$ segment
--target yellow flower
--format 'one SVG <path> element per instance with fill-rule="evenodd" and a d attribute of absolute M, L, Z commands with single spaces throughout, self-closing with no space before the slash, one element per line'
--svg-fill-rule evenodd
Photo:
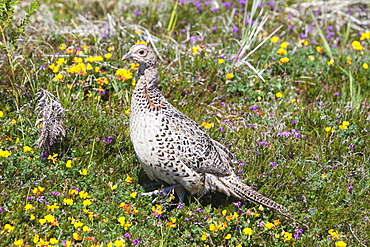
<path fill-rule="evenodd" d="M 73 234 L 73 238 L 76 240 L 82 240 L 82 239 L 79 235 L 78 233 L 74 232 Z"/>
<path fill-rule="evenodd" d="M 125 114 L 129 115 L 130 113 L 130 108 L 125 110 Z"/>
<path fill-rule="evenodd" d="M 0 117 L 3 117 L 4 115 L 3 111 L 0 111 Z"/>
<path fill-rule="evenodd" d="M 103 61 L 103 57 L 101 56 L 95 56 L 94 59 L 95 62 L 99 62 Z"/>
<path fill-rule="evenodd" d="M 207 129 L 208 129 L 214 126 L 214 123 L 210 123 L 204 122 L 200 125 L 203 127 Z"/>
<path fill-rule="evenodd" d="M 72 160 L 68 160 L 66 163 L 66 167 L 69 168 L 73 167 L 72 166 Z"/>
<path fill-rule="evenodd" d="M 92 203 L 90 199 L 87 199 L 83 201 L 83 204 L 85 207 L 91 205 Z"/>
<path fill-rule="evenodd" d="M 352 63 L 352 58 L 350 57 L 347 58 L 347 63 L 350 64 Z"/>
<path fill-rule="evenodd" d="M 316 47 L 317 52 L 321 54 L 322 52 L 323 54 L 323 49 L 319 46 Z"/>
<path fill-rule="evenodd" d="M 28 211 L 29 210 L 33 209 L 34 208 L 32 204 L 27 204 L 24 206 L 24 210 Z"/>
<path fill-rule="evenodd" d="M 109 46 L 108 49 L 109 53 L 110 52 L 115 50 L 115 47 L 113 46 Z"/>
<path fill-rule="evenodd" d="M 15 241 L 12 243 L 16 246 L 22 246 L 24 242 L 24 240 L 22 239 L 20 239 Z"/>
<path fill-rule="evenodd" d="M 292 239 L 292 233 L 286 232 L 284 232 L 284 242 L 288 241 Z"/>
<path fill-rule="evenodd" d="M 282 57 L 284 58 L 281 58 L 279 63 L 280 65 L 283 64 L 287 63 L 291 60 L 287 57 Z"/>
<path fill-rule="evenodd" d="M 72 244 L 73 243 L 69 240 L 67 240 L 65 245 L 68 247 L 70 247 Z"/>
<path fill-rule="evenodd" d="M 277 92 L 276 95 L 277 98 L 282 98 L 283 94 L 281 92 Z"/>
<path fill-rule="evenodd" d="M 35 243 L 38 243 L 40 238 L 39 239 L 39 234 L 36 234 L 33 239 L 34 244 Z"/>
<path fill-rule="evenodd" d="M 130 192 L 130 197 L 135 198 L 136 198 L 137 194 L 137 192 L 132 192 L 131 194 Z"/>
<path fill-rule="evenodd" d="M 227 81 L 228 80 L 234 78 L 234 74 L 232 73 L 228 73 L 226 76 Z"/>
<path fill-rule="evenodd" d="M 365 69 L 368 69 L 369 67 L 370 66 L 366 63 L 365 63 L 361 66 Z"/>
<path fill-rule="evenodd" d="M 74 201 L 73 203 L 73 199 L 64 198 L 63 201 L 65 204 L 69 205 L 73 205 Z"/>
<path fill-rule="evenodd" d="M 34 188 L 32 192 L 35 194 L 39 194 L 45 190 L 46 189 L 40 186 L 36 187 L 38 188 Z"/>
<path fill-rule="evenodd" d="M 228 240 L 229 239 L 231 238 L 231 234 L 227 234 L 224 239 Z"/>
<path fill-rule="evenodd" d="M 288 43 L 286 42 L 282 42 L 284 43 L 281 43 L 280 47 L 284 49 L 288 47 Z"/>
<path fill-rule="evenodd" d="M 332 127 L 326 127 L 325 130 L 327 132 L 332 132 L 330 133 L 334 132 L 334 128 Z"/>
<path fill-rule="evenodd" d="M 132 78 L 133 76 L 131 71 L 123 69 L 118 69 L 115 74 L 115 75 L 119 76 L 121 80 L 125 81 Z"/>
<path fill-rule="evenodd" d="M 309 57 L 310 61 L 314 61 L 315 59 L 315 57 L 311 55 L 309 55 L 308 59 Z"/>
<path fill-rule="evenodd" d="M 32 148 L 28 146 L 24 146 L 23 150 L 24 148 L 24 152 L 27 152 L 32 151 Z"/>
<path fill-rule="evenodd" d="M 121 240 L 116 240 L 114 243 L 114 244 L 116 247 L 120 247 L 124 246 L 124 242 Z"/>
<path fill-rule="evenodd" d="M 359 41 L 353 41 L 351 44 L 352 47 L 356 50 L 362 50 L 363 48 L 363 47 Z"/>
<path fill-rule="evenodd" d="M 253 232 L 251 228 L 248 227 L 243 229 L 243 233 L 246 235 L 250 235 L 248 236 L 252 235 Z"/>
<path fill-rule="evenodd" d="M 76 229 L 83 226 L 85 224 L 83 223 L 78 220 L 77 221 L 70 223 L 73 224 Z"/>
<path fill-rule="evenodd" d="M 138 41 L 134 44 L 142 44 L 147 45 L 147 42 L 143 41 Z"/>
<path fill-rule="evenodd" d="M 49 214 L 50 215 L 46 215 L 44 218 L 47 222 L 51 223 L 54 222 L 55 218 L 53 215 Z"/>
<path fill-rule="evenodd" d="M 30 220 L 35 220 L 35 218 L 36 218 L 34 214 L 31 214 L 30 216 Z"/>
<path fill-rule="evenodd" d="M 138 70 L 139 64 L 135 63 L 131 63 L 130 68 L 134 70 Z"/>
<path fill-rule="evenodd" d="M 3 158 L 9 157 L 12 153 L 6 150 L 1 150 L 0 148 L 0 157 L 5 157 Z"/>
<path fill-rule="evenodd" d="M 223 64 L 224 63 L 224 59 L 219 59 L 218 62 L 219 64 Z"/>
<path fill-rule="evenodd" d="M 47 205 L 48 212 L 49 211 L 54 212 L 55 209 L 59 209 L 59 206 L 55 203 L 52 205 Z"/>
<path fill-rule="evenodd" d="M 332 59 L 326 63 L 328 64 L 326 65 L 331 66 L 333 63 L 334 65 L 334 60 Z"/>
<path fill-rule="evenodd" d="M 201 240 L 205 241 L 207 238 L 207 236 L 205 232 L 204 232 L 202 236 L 201 235 Z"/>
<path fill-rule="evenodd" d="M 110 53 L 108 53 L 104 55 L 104 58 L 108 59 L 112 57 L 112 54 Z"/>
<path fill-rule="evenodd" d="M 85 52 L 88 52 L 89 48 L 87 45 L 83 45 L 82 47 Z"/>
<path fill-rule="evenodd" d="M 267 229 L 265 230 L 269 229 L 273 229 L 275 226 L 275 225 L 269 222 L 268 222 L 264 225 L 264 229 Z"/>
<path fill-rule="evenodd" d="M 273 36 L 270 40 L 271 43 L 275 43 L 278 42 L 279 38 L 277 36 Z"/>
<path fill-rule="evenodd" d="M 306 40 L 303 40 L 303 45 L 306 46 L 310 43 Z"/>
<path fill-rule="evenodd" d="M 15 227 L 9 224 L 5 224 L 4 226 L 4 230 L 6 230 L 10 232 L 13 230 L 14 230 Z"/>
<path fill-rule="evenodd" d="M 196 46 L 192 48 L 192 54 L 195 55 L 199 53 L 200 46 Z"/>
<path fill-rule="evenodd" d="M 282 56 L 282 55 L 286 55 L 287 53 L 287 51 L 285 49 L 281 48 L 277 51 L 278 54 Z"/>
<path fill-rule="evenodd" d="M 50 244 L 58 244 L 59 240 L 55 239 L 57 238 L 52 238 L 48 241 L 50 241 Z"/>
<path fill-rule="evenodd" d="M 88 193 L 84 191 L 80 191 L 79 194 L 79 195 L 81 199 L 85 199 L 90 198 L 89 194 Z"/>
<path fill-rule="evenodd" d="M 87 169 L 83 169 L 78 172 L 82 175 L 87 175 L 88 173 Z"/>
<path fill-rule="evenodd" d="M 346 247 L 347 245 L 345 242 L 341 241 L 337 241 L 336 243 L 335 241 L 335 246 L 338 247 Z"/>
<path fill-rule="evenodd" d="M 46 223 L 46 219 L 39 219 L 39 223 L 42 225 Z"/>
<path fill-rule="evenodd" d="M 59 49 L 62 50 L 66 49 L 66 45 L 64 43 L 60 45 Z"/>
<path fill-rule="evenodd" d="M 125 180 L 127 183 L 132 183 L 133 180 L 131 176 L 128 175 Z"/>

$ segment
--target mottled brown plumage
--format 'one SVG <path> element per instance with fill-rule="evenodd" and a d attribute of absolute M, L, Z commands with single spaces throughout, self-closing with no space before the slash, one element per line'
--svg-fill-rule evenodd
<path fill-rule="evenodd" d="M 146 45 L 138 44 L 131 47 L 129 53 L 123 58 L 130 58 L 140 64 L 137 83 L 132 96 L 130 119 L 130 136 L 137 156 L 149 178 L 157 181 L 161 180 L 171 185 L 179 184 L 192 194 L 203 195 L 209 192 L 218 191 L 230 196 L 243 200 L 253 201 L 281 212 L 286 211 L 285 207 L 263 196 L 242 182 L 233 171 L 234 158 L 227 148 L 209 137 L 202 127 L 179 111 L 164 98 L 157 86 L 159 78 L 156 62 L 156 57 L 153 51 Z"/>

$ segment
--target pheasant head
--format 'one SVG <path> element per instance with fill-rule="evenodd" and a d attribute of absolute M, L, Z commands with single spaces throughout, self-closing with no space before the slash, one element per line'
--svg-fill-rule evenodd
<path fill-rule="evenodd" d="M 130 58 L 134 60 L 134 61 L 138 63 L 145 68 L 155 67 L 156 65 L 156 56 L 152 49 L 148 46 L 143 44 L 136 44 L 131 47 L 129 51 L 122 59 Z"/>

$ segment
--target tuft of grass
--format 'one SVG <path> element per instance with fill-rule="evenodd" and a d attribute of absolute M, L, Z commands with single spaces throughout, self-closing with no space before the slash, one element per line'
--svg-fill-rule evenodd
<path fill-rule="evenodd" d="M 369 71 L 367 67 L 370 41 L 365 14 L 369 11 L 363 1 L 302 2 L 298 1 L 279 1 L 257 4 L 258 1 L 201 2 L 189 1 L 155 1 L 150 4 L 123 4 L 118 1 L 103 0 L 95 3 L 87 1 L 66 1 L 62 3 L 51 1 L 40 1 L 39 15 L 31 15 L 17 50 L 16 88 L 19 100 L 8 82 L 13 72 L 4 55 L 0 70 L 0 108 L 0 177 L 0 231 L 2 235 L 0 246 L 50 245 L 61 246 L 245 246 L 369 246 L 369 180 L 370 140 L 368 131 L 369 119 Z M 287 207 L 294 217 L 311 227 L 304 229 L 275 213 L 250 202 L 240 202 L 220 194 L 205 195 L 199 198 L 188 195 L 185 203 L 180 205 L 174 194 L 160 197 L 152 204 L 153 199 L 138 194 L 150 189 L 161 189 L 163 185 L 153 184 L 140 166 L 130 141 L 128 117 L 131 93 L 135 85 L 136 65 L 120 61 L 130 46 L 138 41 L 147 41 L 159 56 L 160 88 L 167 99 L 180 110 L 203 126 L 212 137 L 227 146 L 239 160 L 234 170 L 244 182 Z M 36 98 L 39 105 L 39 114 L 29 106 Z M 239 54 L 240 66 L 234 66 L 235 54 L 242 47 Z M 23 18 L 23 11 L 15 11 L 13 19 Z M 29 9 L 30 2 L 20 2 L 23 9 Z M 256 21 L 244 24 L 247 16 Z M 243 65 L 243 61 L 251 64 L 255 70 Z M 256 71 L 266 82 L 256 77 Z M 313 16 L 304 15 L 312 10 Z M 55 139 L 57 144 L 48 148 Z"/>

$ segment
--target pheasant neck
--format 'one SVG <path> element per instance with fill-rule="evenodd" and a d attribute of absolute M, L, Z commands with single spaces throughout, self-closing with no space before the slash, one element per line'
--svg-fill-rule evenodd
<path fill-rule="evenodd" d="M 159 78 L 158 71 L 158 69 L 157 68 L 153 66 L 149 67 L 145 67 L 144 65 L 140 65 L 139 68 L 137 86 L 135 87 L 139 88 L 143 88 L 144 87 L 148 89 L 155 88 L 157 87 Z"/>

